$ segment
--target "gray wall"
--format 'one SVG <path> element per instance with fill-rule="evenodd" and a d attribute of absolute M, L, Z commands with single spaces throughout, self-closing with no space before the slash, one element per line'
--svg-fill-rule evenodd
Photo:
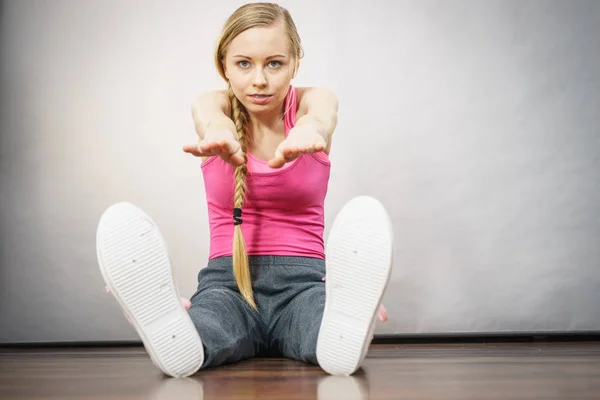
<path fill-rule="evenodd" d="M 327 85 L 339 93 L 341 105 L 340 120 L 334 143 L 331 189 L 327 199 L 328 226 L 343 203 L 353 196 L 366 193 L 380 198 L 389 209 L 395 228 L 395 270 L 385 300 L 392 321 L 377 326 L 377 333 L 393 334 L 600 331 L 600 3 L 596 1 L 373 1 L 284 1 L 296 20 L 307 52 L 295 85 Z M 189 110 L 191 99 L 197 92 L 223 87 L 212 65 L 212 51 L 222 23 L 240 1 L 175 1 L 35 1 L 11 0 L 3 2 L 2 25 L 1 189 L 0 342 L 92 341 L 137 339 L 111 297 L 107 295 L 95 259 L 95 229 L 102 210 L 115 201 L 128 200 L 141 206 L 158 222 L 171 249 L 176 278 L 183 296 L 191 296 L 208 253 L 206 207 L 198 160 L 181 153 L 182 144 L 195 140 Z"/>

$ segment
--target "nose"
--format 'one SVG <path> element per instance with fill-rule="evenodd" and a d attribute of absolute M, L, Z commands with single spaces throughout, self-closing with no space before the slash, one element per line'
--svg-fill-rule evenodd
<path fill-rule="evenodd" d="M 263 87 L 267 85 L 267 80 L 264 72 L 262 68 L 257 68 L 254 73 L 253 78 L 253 85 L 259 87 Z"/>

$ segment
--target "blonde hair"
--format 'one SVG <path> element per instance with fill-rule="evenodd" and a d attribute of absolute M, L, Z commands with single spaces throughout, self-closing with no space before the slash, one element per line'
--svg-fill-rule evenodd
<path fill-rule="evenodd" d="M 243 153 L 244 163 L 235 169 L 234 175 L 235 179 L 234 208 L 233 271 L 236 282 L 241 294 L 251 307 L 257 310 L 252 288 L 252 283 L 249 262 L 245 242 L 241 228 L 242 218 L 242 209 L 246 193 L 247 158 L 246 153 L 249 140 L 247 128 L 249 116 L 247 111 L 232 91 L 230 83 L 228 93 L 231 104 L 232 118 L 236 126 L 237 136 Z M 229 46 L 235 37 L 246 30 L 260 26 L 269 26 L 279 21 L 283 21 L 289 42 L 289 49 L 295 62 L 294 75 L 297 70 L 299 61 L 303 56 L 300 38 L 290 13 L 284 8 L 274 3 L 250 3 L 239 7 L 227 20 L 220 36 L 215 53 L 215 63 L 218 71 L 222 78 L 229 83 L 225 73 L 225 59 Z"/>

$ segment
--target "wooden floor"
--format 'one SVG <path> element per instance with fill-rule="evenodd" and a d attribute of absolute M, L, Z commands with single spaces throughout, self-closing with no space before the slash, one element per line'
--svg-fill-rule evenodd
<path fill-rule="evenodd" d="M 61 399 L 151 399 L 155 400 L 250 399 L 303 399 L 338 399 L 342 400 L 385 399 L 600 399 L 600 343 L 593 342 L 553 343 L 373 345 L 361 369 L 355 376 L 347 378 L 327 376 L 320 368 L 282 359 L 256 359 L 228 366 L 202 371 L 188 379 L 166 378 L 155 368 L 142 348 L 0 350 L 0 400 Z"/>

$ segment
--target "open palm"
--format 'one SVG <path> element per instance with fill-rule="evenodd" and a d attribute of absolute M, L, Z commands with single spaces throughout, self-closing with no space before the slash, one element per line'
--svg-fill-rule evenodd
<path fill-rule="evenodd" d="M 184 151 L 197 157 L 203 157 L 218 156 L 234 166 L 238 166 L 244 164 L 244 158 L 240 144 L 234 138 L 229 138 L 225 135 L 221 136 L 217 135 L 208 137 L 208 136 L 202 140 L 197 144 L 185 145 L 183 148 Z"/>
<path fill-rule="evenodd" d="M 326 147 L 326 142 L 322 135 L 318 133 L 316 129 L 309 125 L 295 126 L 289 133 L 288 137 L 280 144 L 276 150 L 274 158 L 270 160 L 268 164 L 272 168 L 281 168 L 286 163 L 294 160 L 303 154 L 314 153 L 324 151 Z"/>

